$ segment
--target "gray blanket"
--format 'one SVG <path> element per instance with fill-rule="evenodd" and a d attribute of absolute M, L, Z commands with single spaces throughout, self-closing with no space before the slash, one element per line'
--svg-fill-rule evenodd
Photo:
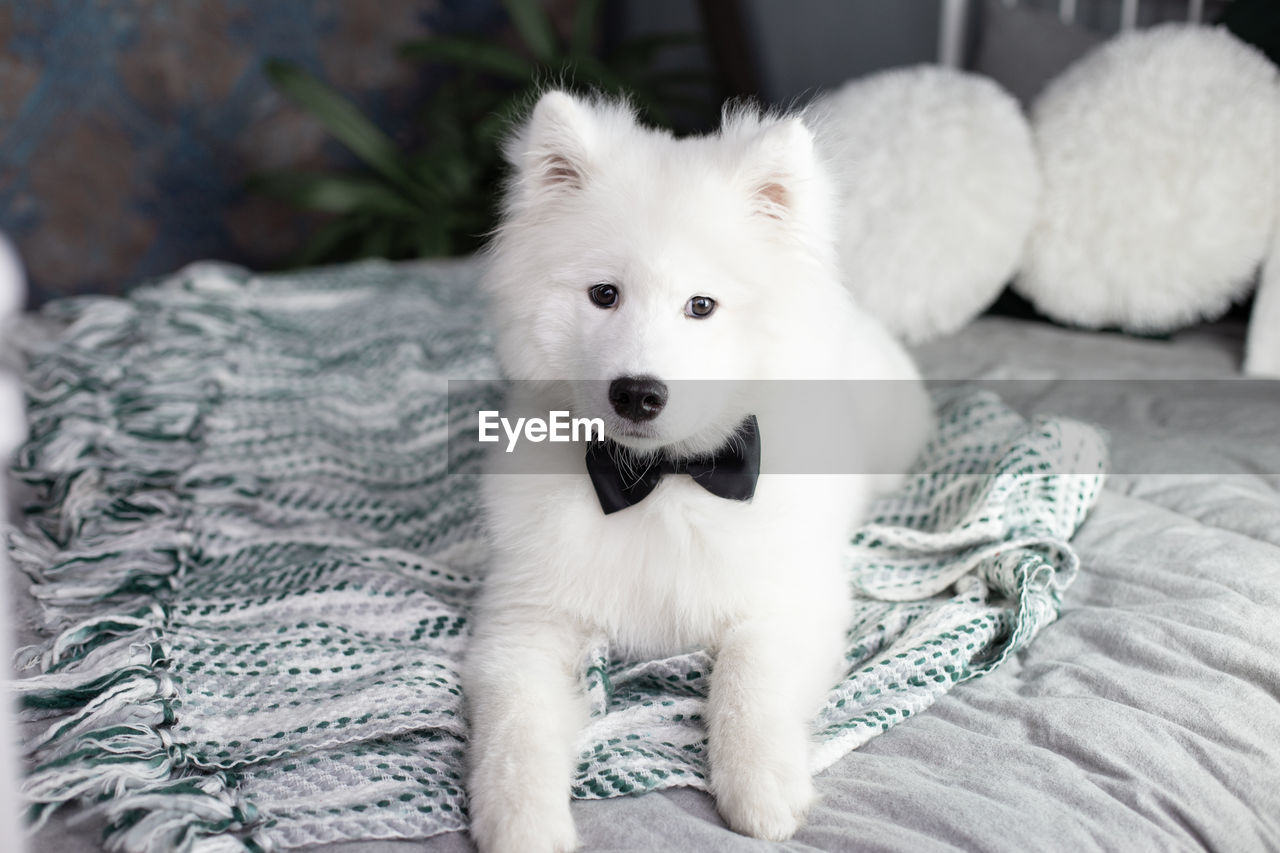
<path fill-rule="evenodd" d="M 1110 432 L 1116 468 L 1099 506 L 1074 540 L 1083 560 L 1080 575 L 1063 600 L 1063 614 L 1034 644 L 992 675 L 961 685 L 921 715 L 876 738 L 817 777 L 821 801 L 793 842 L 768 846 L 725 830 L 708 796 L 687 789 L 573 805 L 588 850 L 1015 850 L 1280 850 L 1280 475 L 1280 388 L 1203 380 L 1194 383 L 1058 382 L 1005 386 L 1007 399 L 1019 397 L 1028 409 L 1100 421 Z M 1166 377 L 1227 378 L 1237 372 L 1243 329 L 1215 325 L 1161 343 L 990 318 L 918 353 L 928 376 L 954 378 Z M 36 839 L 39 851 L 97 850 L 97 827 L 57 821 Z M 371 842 L 328 847 L 325 851 L 471 850 L 464 834 L 448 834 L 423 843 Z"/>

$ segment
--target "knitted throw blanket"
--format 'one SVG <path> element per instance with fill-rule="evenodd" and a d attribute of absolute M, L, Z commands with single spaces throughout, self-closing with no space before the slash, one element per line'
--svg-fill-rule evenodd
<path fill-rule="evenodd" d="M 47 311 L 70 325 L 52 343 L 28 347 L 32 433 L 17 470 L 39 493 L 29 524 L 8 536 L 11 555 L 33 581 L 50 639 L 19 662 L 39 671 L 18 683 L 29 721 L 38 722 L 27 785 L 36 819 L 73 800 L 104 813 L 108 842 L 128 850 L 273 849 L 352 839 L 419 838 L 467 826 L 462 771 L 467 729 L 457 673 L 486 556 L 474 477 L 446 474 L 446 380 L 497 376 L 470 265 L 443 265 L 416 274 L 378 263 L 261 278 L 230 266 L 198 264 L 124 299 L 83 299 L 53 304 Z M 951 390 L 939 398 L 941 428 L 903 494 L 882 502 L 849 547 L 850 582 L 859 606 L 848 644 L 849 675 L 830 695 L 815 724 L 817 770 L 1023 648 L 1055 615 L 1078 562 L 1068 543 L 1102 488 L 1105 448 L 1095 429 L 1062 419 L 1024 420 L 989 393 Z M 701 716 L 712 661 L 702 652 L 647 663 L 614 661 L 602 648 L 582 673 L 595 712 L 580 741 L 573 796 L 599 798 L 682 785 L 706 788 L 706 742 Z"/>

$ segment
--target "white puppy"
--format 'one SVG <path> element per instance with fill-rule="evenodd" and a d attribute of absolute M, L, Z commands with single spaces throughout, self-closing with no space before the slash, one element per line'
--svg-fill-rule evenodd
<path fill-rule="evenodd" d="M 758 416 L 763 471 L 751 500 L 717 495 L 685 473 L 670 473 L 635 504 L 606 514 L 578 446 L 543 445 L 570 474 L 486 476 L 485 493 L 495 547 L 463 676 L 471 727 L 468 786 L 472 836 L 485 851 L 560 851 L 578 845 L 568 797 L 576 738 L 588 715 L 580 680 L 589 647 L 604 638 L 617 656 L 659 656 L 701 647 L 715 654 L 707 712 L 712 789 L 723 817 L 737 832 L 777 841 L 792 836 L 815 796 L 807 758 L 811 718 L 843 671 L 850 592 L 843 555 L 848 535 L 880 481 L 868 476 L 798 476 L 779 462 L 786 412 L 763 412 L 751 389 L 769 383 L 683 382 L 674 380 L 896 379 L 897 393 L 858 399 L 869 383 L 831 383 L 856 415 L 841 431 L 877 471 L 905 470 L 928 431 L 928 402 L 908 356 L 877 323 L 856 308 L 837 272 L 832 194 L 803 121 L 731 111 L 718 134 L 681 140 L 638 125 L 626 105 L 549 92 L 507 150 L 514 171 L 486 280 L 503 368 L 526 392 L 521 405 L 603 419 L 608 439 L 642 459 L 696 458 L 739 443 L 747 416 Z"/>

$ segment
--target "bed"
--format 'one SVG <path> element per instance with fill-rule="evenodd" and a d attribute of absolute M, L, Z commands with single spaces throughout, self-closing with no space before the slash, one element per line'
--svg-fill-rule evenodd
<path fill-rule="evenodd" d="M 988 389 L 1025 414 L 1049 413 L 1099 425 L 1108 437 L 1112 468 L 1100 500 L 1072 541 L 1081 571 L 1063 596 L 1060 617 L 996 670 L 945 692 L 929 709 L 873 738 L 816 777 L 820 801 L 792 842 L 772 846 L 727 831 L 708 796 L 688 787 L 574 803 L 574 814 L 586 850 L 627 850 L 1202 850 L 1270 851 L 1280 846 L 1280 383 L 1239 379 L 1246 327 L 1230 321 L 1196 327 L 1158 340 L 1070 330 L 1034 320 L 987 316 L 916 353 L 925 375 L 938 387 L 963 383 Z M 1100 37 L 1062 24 L 1106 12 L 1108 30 L 1169 17 L 1200 18 L 1216 5 L 1159 3 L 1140 20 L 1139 4 L 946 0 L 940 32 L 939 60 L 989 72 L 1027 101 L 1045 80 Z M 68 809 L 59 812 L 30 839 L 33 850 L 63 853 L 101 849 L 103 819 Z M 432 836 L 315 843 L 296 848 L 326 853 L 473 850 L 464 831 Z M 39 610 L 22 578 L 13 575 L 12 591 L 22 645 L 39 641 Z M 444 274 L 466 287 L 476 269 L 464 262 L 414 268 L 425 278 Z M 235 838 L 222 835 L 203 849 L 236 849 Z M 33 496 L 18 490 L 13 517 Z M 976 13 L 981 37 L 969 38 Z M 34 738 L 48 720 L 25 729 Z"/>
<path fill-rule="evenodd" d="M 1109 436 L 1113 468 L 1100 501 L 1072 542 L 1081 558 L 1080 574 L 1063 598 L 1061 617 L 1025 649 L 988 675 L 956 686 L 925 712 L 874 738 L 817 777 L 821 801 L 793 841 L 776 849 L 925 850 L 1124 849 L 1265 851 L 1280 848 L 1280 430 L 1280 386 L 1238 379 L 1244 326 L 1225 323 L 1194 328 L 1160 341 L 1069 330 L 1034 321 L 985 316 L 953 337 L 926 346 L 916 353 L 927 377 L 938 382 L 977 381 L 1025 412 L 1060 413 L 1101 425 Z M 644 795 L 575 802 L 575 813 L 586 850 L 759 850 L 771 847 L 726 830 L 708 796 L 686 787 Z M 58 852 L 99 849 L 102 823 L 61 810 L 32 840 L 33 849 Z M 465 832 L 448 832 L 426 840 L 379 840 L 311 845 L 323 851 L 472 850 Z M 34 640 L 34 603 L 20 583 L 15 596 L 26 643 Z M 466 262 L 448 269 L 462 283 L 475 272 Z"/>

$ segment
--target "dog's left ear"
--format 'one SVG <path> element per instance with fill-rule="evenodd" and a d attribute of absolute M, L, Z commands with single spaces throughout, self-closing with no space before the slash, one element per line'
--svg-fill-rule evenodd
<path fill-rule="evenodd" d="M 816 165 L 813 134 L 798 117 L 790 117 L 777 122 L 761 130 L 750 147 L 747 156 L 746 173 L 754 213 L 780 221 L 788 221 L 795 214 L 799 196 L 814 176 Z"/>

